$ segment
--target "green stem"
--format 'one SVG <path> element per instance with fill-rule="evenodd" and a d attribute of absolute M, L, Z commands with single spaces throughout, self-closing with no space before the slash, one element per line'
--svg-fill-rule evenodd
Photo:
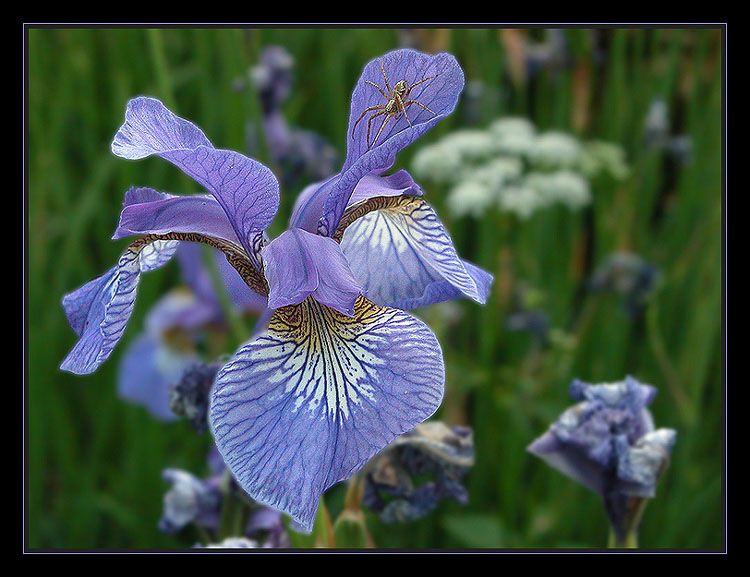
<path fill-rule="evenodd" d="M 221 483 L 222 505 L 219 527 L 218 538 L 221 540 L 231 537 L 244 536 L 244 531 L 245 511 L 246 507 L 244 502 L 234 494 L 231 489 L 231 474 L 226 470 Z"/>
<path fill-rule="evenodd" d="M 608 548 L 638 548 L 638 539 L 637 530 L 632 530 L 625 534 L 622 539 L 618 538 L 617 532 L 610 528 L 608 543 Z"/>
<path fill-rule="evenodd" d="M 347 487 L 344 504 L 345 509 L 352 511 L 360 511 L 361 509 L 364 492 L 364 485 L 362 476 L 359 474 L 355 474 L 349 481 Z"/>

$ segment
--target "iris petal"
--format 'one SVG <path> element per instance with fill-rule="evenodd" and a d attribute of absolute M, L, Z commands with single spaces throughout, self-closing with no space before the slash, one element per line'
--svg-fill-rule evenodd
<path fill-rule="evenodd" d="M 179 196 L 163 193 L 147 188 L 131 188 L 126 195 L 118 226 L 113 238 L 118 239 L 131 235 L 162 234 L 170 232 L 183 232 L 203 234 L 227 240 L 241 245 L 232 225 L 222 207 L 213 197 L 201 196 Z"/>
<path fill-rule="evenodd" d="M 345 231 L 341 245 L 356 279 L 362 284 L 368 297 L 377 304 L 405 309 L 465 296 L 481 303 L 486 302 L 492 278 L 490 274 L 458 257 L 450 237 L 433 209 L 422 198 L 405 196 L 381 209 L 369 213 L 355 221 Z"/>
<path fill-rule="evenodd" d="M 311 529 L 320 495 L 333 484 L 351 476 L 389 442 L 431 416 L 441 403 L 444 381 L 444 369 L 440 345 L 432 332 L 422 322 L 399 310 L 379 307 L 360 296 L 351 319 L 311 299 L 276 311 L 267 330 L 242 348 L 217 375 L 209 416 L 216 444 L 237 481 L 253 499 L 290 514 L 307 532 Z"/>
<path fill-rule="evenodd" d="M 163 241 L 159 240 L 138 249 L 129 248 L 121 257 L 117 265 L 103 275 L 64 297 L 63 304 L 69 322 L 80 338 L 61 365 L 61 369 L 78 374 L 92 373 L 103 362 L 107 359 L 122 335 L 133 309 L 140 272 L 147 272 L 163 266 L 174 254 L 179 243 L 175 241 Z"/>
<path fill-rule="evenodd" d="M 297 228 L 293 228 L 286 231 L 262 250 L 266 276 L 269 286 L 268 307 L 274 309 L 293 304 L 298 304 L 311 295 L 318 301 L 343 313 L 352 316 L 353 307 L 362 290 L 354 278 L 339 245 L 331 238 L 319 236 Z"/>
<path fill-rule="evenodd" d="M 380 174 L 392 166 L 397 153 L 420 137 L 440 120 L 452 112 L 455 107 L 464 84 L 463 72 L 453 56 L 445 53 L 430 55 L 406 49 L 391 52 L 370 62 L 365 68 L 353 92 L 347 140 L 348 144 L 346 161 L 339 175 L 325 183 L 315 194 L 316 199 L 325 198 L 318 232 L 329 236 L 333 234 L 354 189 L 362 177 L 370 173 Z M 400 81 L 405 81 L 413 90 L 408 97 L 409 101 L 416 100 L 427 108 L 414 104 L 407 108 L 407 114 L 396 115 L 385 125 L 376 142 L 374 132 L 378 132 L 387 115 L 382 115 L 374 119 L 369 141 L 367 135 L 367 126 L 371 115 L 383 110 L 366 111 L 369 107 L 386 105 L 388 101 L 373 84 L 377 84 L 383 91 L 388 92 L 382 70 L 387 74 L 391 90 Z M 311 198 L 310 205 L 317 205 L 317 201 Z M 415 83 L 430 78 L 421 84 Z M 364 112 L 364 117 L 356 124 Z"/>
<path fill-rule="evenodd" d="M 373 174 L 366 175 L 358 182 L 348 202 L 347 207 L 366 199 L 376 196 L 419 195 L 423 194 L 420 187 L 406 170 L 400 170 L 388 176 L 380 176 Z M 324 183 L 315 183 L 305 188 L 297 197 L 290 219 L 290 226 L 300 228 L 315 233 L 321 213 L 323 199 L 315 193 Z"/>
<path fill-rule="evenodd" d="M 172 163 L 212 193 L 226 213 L 243 247 L 249 252 L 258 233 L 266 229 L 272 220 L 279 206 L 279 185 L 269 168 L 234 151 L 216 149 L 199 129 L 190 122 L 175 115 L 156 99 L 141 97 L 131 100 L 128 104 L 124 123 L 116 134 L 112 143 L 112 153 L 124 158 L 141 159 L 154 154 Z"/>

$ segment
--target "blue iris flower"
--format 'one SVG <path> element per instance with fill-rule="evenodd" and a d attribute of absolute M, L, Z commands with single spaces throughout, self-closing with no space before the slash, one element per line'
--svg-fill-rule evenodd
<path fill-rule="evenodd" d="M 140 234 L 110 271 L 65 297 L 63 303 L 71 325 L 81 338 L 61 366 L 75 373 L 93 372 L 111 353 L 124 330 L 133 307 L 140 274 L 166 264 L 181 242 L 201 242 L 220 249 L 248 286 L 264 300 L 269 316 L 267 328 L 246 343 L 218 372 L 213 387 L 208 418 L 217 447 L 234 478 L 254 501 L 288 513 L 305 530 L 311 530 L 320 496 L 329 487 L 352 476 L 388 443 L 430 417 L 438 408 L 443 397 L 444 369 L 441 348 L 432 330 L 405 310 L 463 296 L 484 304 L 493 276 L 458 257 L 449 235 L 418 186 L 404 170 L 385 176 L 400 151 L 453 111 L 464 84 L 463 71 L 450 54 L 427 55 L 411 50 L 396 50 L 367 64 L 352 94 L 346 158 L 340 173 L 302 192 L 285 233 L 270 241 L 265 232 L 279 206 L 279 183 L 267 167 L 236 152 L 216 149 L 199 128 L 169 111 L 157 100 L 140 96 L 128 104 L 125 121 L 111 144 L 115 155 L 136 160 L 152 155 L 168 160 L 205 187 L 211 196 L 178 197 L 150 191 L 152 198 L 129 210 L 123 234 Z"/>

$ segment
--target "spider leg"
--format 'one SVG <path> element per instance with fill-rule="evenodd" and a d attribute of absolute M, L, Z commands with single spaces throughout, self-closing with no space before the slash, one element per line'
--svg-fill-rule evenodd
<path fill-rule="evenodd" d="M 368 150 L 370 146 L 369 141 L 369 140 L 371 128 L 371 123 L 373 119 L 384 114 L 386 114 L 386 110 L 382 110 L 379 112 L 375 113 L 369 117 L 368 122 L 368 126 L 366 138 L 366 141 L 368 145 Z"/>
<path fill-rule="evenodd" d="M 376 143 L 379 137 L 389 120 L 398 114 L 398 111 L 389 114 L 386 117 L 379 130 L 371 146 L 375 146 Z"/>
<path fill-rule="evenodd" d="M 384 97 L 389 100 L 391 99 L 389 97 L 381 87 L 373 82 L 365 80 L 367 81 L 364 82 L 373 86 L 378 89 L 383 96 Z"/>
<path fill-rule="evenodd" d="M 365 109 L 355 123 L 352 129 L 352 133 L 351 136 L 353 140 L 354 138 L 354 132 L 356 128 L 357 125 L 367 113 L 368 112 L 375 110 L 381 110 L 385 108 L 385 105 L 377 105 Z"/>
<path fill-rule="evenodd" d="M 440 74 L 438 74 L 428 77 L 425 78 L 413 84 L 409 87 L 409 91 L 415 87 L 416 86 L 426 81 L 434 78 L 438 76 Z"/>
<path fill-rule="evenodd" d="M 406 120 L 411 128 L 412 124 L 406 112 L 406 105 L 398 94 L 395 94 L 394 96 L 397 102 L 397 109 L 398 111 L 403 113 Z"/>
<path fill-rule="evenodd" d="M 403 104 L 404 108 L 412 104 L 416 104 L 418 105 L 429 112 L 435 116 L 439 115 L 433 111 L 423 104 L 416 100 L 411 100 Z"/>
<path fill-rule="evenodd" d="M 390 87 L 387 76 L 384 69 L 382 57 L 381 60 L 381 71 L 385 81 L 386 88 L 388 92 L 388 93 L 392 93 L 392 89 Z M 388 98 L 388 96 L 385 97 Z"/>

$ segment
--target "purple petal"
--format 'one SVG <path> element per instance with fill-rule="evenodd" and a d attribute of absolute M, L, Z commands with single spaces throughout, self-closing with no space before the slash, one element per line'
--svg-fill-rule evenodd
<path fill-rule="evenodd" d="M 341 243 L 341 247 L 355 277 L 363 286 L 368 297 L 377 304 L 399 308 L 422 306 L 451 298 L 468 297 L 480 303 L 486 302 L 492 278 L 490 274 L 460 259 L 446 230 L 432 208 L 420 198 L 414 197 L 395 206 L 371 212 L 358 219 L 346 229 Z"/>
<path fill-rule="evenodd" d="M 344 172 L 364 156 L 378 150 L 383 158 L 391 157 L 381 169 L 391 165 L 397 152 L 418 138 L 439 120 L 452 112 L 464 85 L 464 76 L 459 64 L 452 55 L 445 53 L 430 55 L 407 49 L 401 49 L 389 53 L 367 64 L 353 92 L 348 132 L 347 156 L 343 168 Z M 431 110 L 435 115 L 415 103 L 406 108 L 406 115 L 401 114 L 388 122 L 373 147 L 376 132 L 371 131 L 370 142 L 367 142 L 367 122 L 371 113 L 366 113 L 355 129 L 355 124 L 368 107 L 386 105 L 389 100 L 370 82 L 379 86 L 384 92 L 388 93 L 383 72 L 388 78 L 388 83 L 392 91 L 399 81 L 405 81 L 410 87 L 427 78 L 436 76 L 413 87 L 406 101 L 417 101 Z M 385 118 L 386 114 L 373 120 L 372 128 L 379 130 Z M 394 149 L 387 146 L 388 139 L 397 135 L 401 138 Z"/>
<path fill-rule="evenodd" d="M 323 204 L 325 200 L 325 194 L 320 192 L 329 182 L 338 178 L 338 174 L 325 181 L 314 183 L 305 187 L 297 197 L 289 222 L 291 228 L 300 228 L 312 233 L 316 233 L 318 228 L 318 224 L 322 214 Z"/>
<path fill-rule="evenodd" d="M 404 310 L 410 310 L 446 301 L 464 298 L 467 296 L 447 280 L 437 280 L 425 286 L 421 296 L 406 298 L 389 305 Z M 494 279 L 492 275 L 468 261 L 460 260 L 469 275 L 477 285 L 479 294 L 484 295 L 485 301 L 489 295 L 492 283 Z"/>
<path fill-rule="evenodd" d="M 372 174 L 364 176 L 357 184 L 346 207 L 375 196 L 422 195 L 422 190 L 406 170 L 400 170 L 390 176 L 380 176 Z M 290 226 L 300 228 L 315 233 L 321 214 L 323 197 L 314 193 L 325 183 L 316 183 L 305 188 L 298 196 L 290 218 Z"/>
<path fill-rule="evenodd" d="M 265 269 L 265 275 L 269 285 L 268 307 L 274 309 L 293 304 L 298 304 L 311 295 L 319 302 L 351 316 L 356 299 L 363 292 L 360 286 L 355 280 L 339 245 L 331 238 L 319 236 L 297 228 L 293 228 L 286 231 L 262 250 Z"/>
<path fill-rule="evenodd" d="M 71 325 L 80 338 L 61 365 L 61 369 L 78 374 L 86 374 L 92 372 L 107 359 L 122 335 L 133 308 L 140 274 L 162 266 L 173 256 L 178 244 L 174 241 L 156 241 L 139 251 L 128 249 L 119 260 L 118 264 L 103 275 L 64 297 L 63 306 Z"/>
<path fill-rule="evenodd" d="M 141 159 L 151 155 L 157 155 L 174 164 L 212 193 L 226 213 L 242 245 L 249 251 L 257 233 L 265 230 L 272 220 L 279 206 L 279 189 L 277 180 L 267 167 L 234 151 L 215 149 L 202 132 L 192 123 L 173 114 L 159 101 L 151 98 L 139 97 L 128 102 L 124 123 L 115 136 L 112 145 L 113 154 L 130 159 Z"/>
<path fill-rule="evenodd" d="M 146 319 L 146 330 L 153 335 L 161 335 L 173 329 L 194 330 L 205 325 L 222 319 L 222 312 L 218 302 L 208 302 L 201 299 L 194 293 L 183 288 L 177 288 L 164 295 L 150 310 Z"/>
<path fill-rule="evenodd" d="M 443 395 L 444 371 L 441 349 L 434 335 L 422 322 L 399 310 L 377 307 L 362 297 L 358 302 L 352 319 L 309 299 L 299 306 L 276 310 L 267 331 L 241 349 L 219 373 L 216 380 L 209 417 L 216 444 L 232 474 L 254 500 L 290 514 L 307 532 L 311 529 L 320 495 L 334 483 L 349 478 L 389 442 L 428 418 L 438 407 Z"/>
<path fill-rule="evenodd" d="M 388 176 L 380 176 L 372 174 L 366 175 L 359 181 L 350 198 L 347 207 L 372 197 L 381 196 L 390 197 L 394 196 L 407 195 L 422 196 L 423 192 L 421 188 L 406 170 L 400 170 Z"/>
<path fill-rule="evenodd" d="M 346 160 L 339 176 L 331 180 L 315 194 L 325 198 L 319 230 L 321 234 L 332 235 L 355 187 L 361 178 L 369 173 L 380 173 L 392 166 L 397 153 L 425 133 L 440 120 L 453 111 L 464 84 L 463 72 L 453 56 L 443 53 L 432 56 L 407 49 L 393 51 L 370 62 L 365 68 L 353 92 L 347 140 L 348 144 Z M 377 84 L 387 93 L 381 64 L 388 78 L 391 89 L 402 79 L 410 86 L 433 75 L 437 76 L 414 87 L 408 98 L 419 102 L 431 110 L 426 110 L 417 104 L 410 105 L 407 109 L 407 114 L 394 117 L 383 129 L 374 145 L 375 136 L 371 134 L 367 142 L 367 124 L 371 114 L 379 111 L 366 112 L 359 124 L 355 125 L 365 110 L 373 106 L 385 105 L 389 102 L 372 83 Z M 380 120 L 385 119 L 386 114 L 374 119 L 375 134 L 380 131 Z"/>
<path fill-rule="evenodd" d="M 172 232 L 198 233 L 231 241 L 238 245 L 242 244 L 222 207 L 213 197 L 199 196 L 177 196 L 159 192 L 146 188 L 131 188 L 127 194 L 118 227 L 112 238 L 117 239 L 132 235 L 161 234 Z"/>
<path fill-rule="evenodd" d="M 547 432 L 532 443 L 526 450 L 543 460 L 548 465 L 578 483 L 599 495 L 603 495 L 605 490 L 607 469 L 588 457 L 578 449 L 566 443 L 560 441 L 554 433 Z"/>
<path fill-rule="evenodd" d="M 185 369 L 197 360 L 197 355 L 179 352 L 166 346 L 160 338 L 150 334 L 142 334 L 124 352 L 118 370 L 118 393 L 121 398 L 138 405 L 143 405 L 157 420 L 168 421 L 176 420 L 176 415 L 169 409 L 169 386 L 178 381 Z"/>

